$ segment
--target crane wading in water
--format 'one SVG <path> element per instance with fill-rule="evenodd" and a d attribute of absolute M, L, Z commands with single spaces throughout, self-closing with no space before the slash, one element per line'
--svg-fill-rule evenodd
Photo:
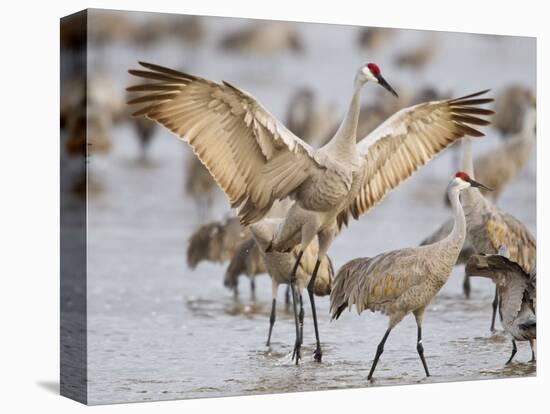
<path fill-rule="evenodd" d="M 320 149 L 315 149 L 293 134 L 252 96 L 227 82 L 219 83 L 149 63 L 139 62 L 146 70 L 129 70 L 130 75 L 156 81 L 127 88 L 129 92 L 143 92 L 140 96 L 128 101 L 129 105 L 144 104 L 133 116 L 145 116 L 162 124 L 190 145 L 223 190 L 244 226 L 258 222 L 266 215 L 275 201 L 290 197 L 295 200 L 269 246 L 268 251 L 288 252 L 300 244 L 300 251 L 289 277 L 295 314 L 297 310 L 296 303 L 295 274 L 303 252 L 317 235 L 319 245 L 318 258 L 307 289 L 311 304 L 317 341 L 314 358 L 321 362 L 322 354 L 318 332 L 313 291 L 317 270 L 339 228 L 348 223 L 350 213 L 356 219 L 375 205 L 392 189 L 453 142 L 466 135 L 478 137 L 484 135 L 470 126 L 490 123 L 477 115 L 493 115 L 492 111 L 477 107 L 493 100 L 475 98 L 485 91 L 460 98 L 419 104 L 397 112 L 357 144 L 357 128 L 362 88 L 369 82 L 376 83 L 398 96 L 382 76 L 379 66 L 372 63 L 361 66 L 355 77 L 353 94 L 346 114 L 334 137 Z M 294 353 L 297 364 L 300 357 L 299 328 L 296 324 L 296 339 Z"/>
<path fill-rule="evenodd" d="M 467 221 L 467 240 L 476 254 L 497 254 L 502 245 L 509 248 L 510 259 L 517 263 L 528 273 L 532 272 L 536 266 L 536 241 L 526 226 L 514 216 L 502 210 L 481 194 L 480 188 L 470 188 L 462 194 L 462 201 Z M 472 154 L 472 143 L 469 138 L 465 138 L 462 143 L 464 148 L 464 170 L 470 177 L 474 178 L 474 166 Z M 495 293 L 492 305 L 492 313 L 490 331 L 495 332 L 495 322 L 498 303 L 498 286 L 495 286 Z M 465 277 L 467 281 L 469 277 L 466 273 Z"/>
<path fill-rule="evenodd" d="M 272 305 L 268 338 L 266 346 L 270 346 L 271 335 L 276 316 L 276 300 L 279 284 L 288 284 L 288 274 L 294 265 L 299 248 L 297 246 L 292 252 L 284 253 L 275 251 L 265 252 L 282 220 L 281 218 L 271 219 L 267 218 L 250 226 L 255 242 L 261 247 L 260 251 L 266 267 L 272 280 Z M 297 322 L 300 328 L 300 344 L 303 340 L 303 319 L 304 313 L 302 295 L 303 290 L 307 287 L 318 256 L 318 247 L 315 240 L 303 252 L 302 259 L 296 271 L 296 289 L 299 300 L 300 308 Z M 319 266 L 313 289 L 314 294 L 318 296 L 325 296 L 330 294 L 331 285 L 334 272 L 330 257 L 326 255 Z"/>
<path fill-rule="evenodd" d="M 333 319 L 337 319 L 346 308 L 350 309 L 355 304 L 358 314 L 364 310 L 379 311 L 389 316 L 389 325 L 377 349 L 367 380 L 371 380 L 378 361 L 383 352 L 384 345 L 392 329 L 409 313 L 414 313 L 417 325 L 417 350 L 427 376 L 430 376 L 424 353 L 422 342 L 422 322 L 425 309 L 447 280 L 458 258 L 466 236 L 466 220 L 459 196 L 462 191 L 470 187 L 485 187 L 462 172 L 458 172 L 450 182 L 447 191 L 453 209 L 454 223 L 451 232 L 442 240 L 432 244 L 413 248 L 407 248 L 383 253 L 372 258 L 362 258 L 353 260 L 345 264 L 337 273 L 333 285 L 330 310 Z"/>
<path fill-rule="evenodd" d="M 529 274 L 517 263 L 511 260 L 507 246 L 502 246 L 497 255 L 474 255 L 470 257 L 466 266 L 466 273 L 472 276 L 491 278 L 497 286 L 499 299 L 498 304 L 501 321 L 505 330 L 512 338 L 512 353 L 506 364 L 511 363 L 517 351 L 516 341 L 529 341 L 532 353 L 531 363 L 536 361 L 535 347 L 536 335 L 536 268 Z"/>

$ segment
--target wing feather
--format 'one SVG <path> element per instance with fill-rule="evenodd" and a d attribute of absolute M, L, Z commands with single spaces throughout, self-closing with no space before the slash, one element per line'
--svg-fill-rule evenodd
<path fill-rule="evenodd" d="M 362 186 L 357 196 L 338 217 L 339 228 L 348 223 L 350 214 L 356 219 L 369 210 L 394 188 L 455 141 L 467 135 L 477 137 L 485 135 L 471 126 L 486 126 L 490 122 L 478 116 L 492 116 L 493 111 L 475 106 L 493 102 L 490 98 L 475 98 L 487 92 L 482 91 L 460 98 L 424 103 L 403 109 L 395 114 L 358 143 L 358 150 L 365 158 L 367 165 Z"/>
<path fill-rule="evenodd" d="M 129 92 L 140 92 L 140 95 L 128 101 L 129 105 L 146 105 L 133 113 L 134 116 L 145 116 L 163 125 L 189 144 L 226 195 L 231 205 L 237 208 L 242 225 L 252 224 L 266 215 L 275 200 L 290 196 L 305 181 L 312 169 L 324 167 L 312 158 L 313 148 L 293 134 L 266 110 L 250 95 L 227 82 L 218 83 L 149 63 L 139 62 L 146 70 L 128 70 L 131 75 L 148 80 L 148 82 L 127 88 Z"/>

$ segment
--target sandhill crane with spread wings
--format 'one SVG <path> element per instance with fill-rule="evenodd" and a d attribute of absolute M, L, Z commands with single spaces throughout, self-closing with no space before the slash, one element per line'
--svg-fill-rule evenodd
<path fill-rule="evenodd" d="M 355 259 L 344 265 L 337 273 L 331 294 L 331 314 L 333 319 L 338 319 L 343 311 L 354 306 L 359 314 L 364 310 L 379 311 L 389 316 L 389 325 L 379 345 L 367 380 L 371 379 L 390 332 L 407 314 L 414 313 L 417 325 L 417 350 L 427 376 L 430 376 L 424 355 L 422 340 L 422 322 L 425 309 L 447 280 L 457 260 L 466 236 L 466 220 L 459 196 L 461 191 L 473 186 L 482 186 L 461 171 L 452 178 L 447 190 L 454 214 L 452 231 L 443 239 L 433 244 L 383 253 L 372 258 Z"/>
<path fill-rule="evenodd" d="M 536 332 L 536 270 L 529 274 L 517 263 L 509 259 L 508 247 L 502 246 L 497 255 L 473 255 L 469 260 L 466 267 L 466 273 L 471 276 L 489 277 L 496 284 L 499 294 L 499 312 L 501 321 L 504 328 L 512 337 L 512 353 L 506 364 L 510 364 L 517 351 L 516 341 L 529 341 L 532 353 L 531 363 L 536 360 L 535 350 Z"/>
<path fill-rule="evenodd" d="M 362 66 L 355 77 L 353 93 L 347 113 L 334 136 L 326 145 L 316 150 L 288 130 L 252 96 L 227 82 L 220 83 L 141 61 L 144 70 L 130 70 L 129 74 L 157 82 L 128 87 L 129 91 L 144 93 L 127 104 L 144 104 L 133 116 L 146 116 L 162 124 L 190 145 L 225 193 L 244 226 L 262 220 L 275 200 L 292 197 L 295 201 L 267 250 L 285 252 L 300 244 L 302 249 L 289 276 L 291 289 L 295 298 L 295 273 L 304 251 L 317 235 L 319 246 L 319 255 L 312 277 L 313 282 L 319 266 L 337 232 L 338 227 L 347 224 L 350 215 L 357 218 L 378 203 L 386 194 L 451 143 L 466 135 L 479 136 L 484 135 L 469 125 L 488 125 L 479 115 L 491 115 L 492 111 L 477 107 L 492 100 L 479 98 L 485 91 L 460 98 L 421 104 L 401 110 L 388 119 L 358 144 L 357 127 L 362 89 L 368 82 L 377 83 L 395 95 L 396 93 L 383 77 L 378 66 L 372 63 Z M 317 352 L 315 360 L 321 361 L 321 353 Z"/>

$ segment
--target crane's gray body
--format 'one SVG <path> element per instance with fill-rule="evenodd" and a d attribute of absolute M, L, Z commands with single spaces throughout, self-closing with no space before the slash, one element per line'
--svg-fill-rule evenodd
<path fill-rule="evenodd" d="M 267 218 L 249 227 L 259 247 L 258 251 L 263 258 L 268 273 L 272 279 L 275 297 L 279 284 L 289 284 L 289 276 L 296 261 L 299 248 L 294 249 L 289 252 L 265 251 L 277 230 L 283 222 L 283 219 Z M 308 285 L 317 257 L 317 244 L 314 242 L 306 248 L 296 272 L 296 286 L 301 293 Z M 330 293 L 331 286 L 334 273 L 329 257 L 325 256 L 321 262 L 314 285 L 314 293 L 318 296 L 324 296 Z"/>
<path fill-rule="evenodd" d="M 510 214 L 505 212 L 495 205 L 482 195 L 479 189 L 471 188 L 464 191 L 462 198 L 467 224 L 467 238 L 476 253 L 489 254 L 497 254 L 501 246 L 508 246 L 511 260 L 515 261 L 527 272 L 532 272 L 536 266 L 536 241 L 524 224 Z M 463 142 L 465 171 L 472 177 L 474 177 L 473 163 L 470 139 L 466 137 Z"/>
<path fill-rule="evenodd" d="M 490 278 L 496 284 L 500 298 L 499 305 L 499 313 L 503 327 L 515 340 L 524 341 L 536 339 L 536 273 L 529 274 L 517 263 L 502 255 L 473 255 L 468 262 L 466 269 L 468 275 Z"/>
<path fill-rule="evenodd" d="M 450 233 L 440 241 L 428 245 L 397 250 L 381 254 L 372 258 L 354 260 L 346 264 L 338 271 L 331 296 L 331 314 L 337 318 L 345 307 L 351 308 L 354 304 L 359 314 L 365 309 L 382 312 L 390 317 L 389 328 L 392 328 L 411 312 L 420 320 L 426 307 L 448 279 L 461 251 L 466 235 L 466 224 L 464 214 L 458 198 L 461 183 L 452 181 L 449 190 L 455 216 L 454 225 Z"/>

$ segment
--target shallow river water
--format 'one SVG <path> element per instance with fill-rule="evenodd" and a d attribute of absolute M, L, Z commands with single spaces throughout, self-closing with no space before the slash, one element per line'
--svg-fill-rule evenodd
<path fill-rule="evenodd" d="M 91 198 L 88 211 L 88 397 L 91 404 L 116 402 L 240 395 L 527 376 L 536 375 L 527 343 L 520 343 L 515 363 L 505 367 L 512 345 L 501 330 L 492 335 L 489 331 L 493 286 L 484 279 L 472 279 L 472 297 L 466 301 L 461 292 L 463 269 L 458 267 L 425 312 L 423 334 L 425 353 L 432 377 L 426 378 L 416 351 L 416 324 L 410 315 L 391 332 L 372 384 L 365 381 L 377 346 L 386 328 L 387 319 L 379 314 L 347 312 L 337 321 L 329 322 L 327 297 L 317 299 L 320 330 L 324 353 L 321 365 L 313 361 L 314 337 L 309 302 L 305 308 L 303 360 L 298 367 L 290 361 L 294 331 L 292 315 L 285 311 L 282 288 L 271 348 L 266 347 L 271 290 L 268 276 L 258 277 L 256 302 L 249 298 L 248 280 L 242 277 L 238 302 L 221 284 L 225 266 L 203 263 L 191 272 L 185 261 L 186 242 L 191 232 L 206 219 L 219 218 L 229 210 L 221 194 L 211 211 L 203 213 L 195 202 L 183 195 L 184 163 L 189 152 L 185 145 L 166 132 L 158 129 L 147 165 L 137 162 L 138 144 L 128 123 L 112 130 L 113 150 L 109 155 L 92 157 L 89 174 L 102 182 L 103 191 Z M 216 50 L 214 43 L 217 34 L 236 23 L 223 21 L 207 25 L 211 32 L 205 46 L 190 51 L 171 42 L 143 50 L 121 44 L 90 52 L 90 68 L 110 72 L 122 89 L 130 80 L 125 71 L 139 59 L 180 66 L 204 76 L 229 78 L 253 93 L 279 117 L 293 89 L 302 82 L 316 88 L 322 99 L 333 100 L 342 114 L 347 102 L 354 69 L 367 57 L 350 46 L 348 51 L 339 45 L 352 42 L 356 28 L 310 25 L 301 28 L 309 48 L 306 57 L 292 60 L 286 56 L 242 59 Z M 444 189 L 455 167 L 449 150 L 391 194 L 362 220 L 353 223 L 334 243 L 329 252 L 336 268 L 355 257 L 370 256 L 391 249 L 416 245 L 451 214 L 442 204 Z M 423 83 L 432 82 L 462 94 L 488 87 L 498 88 L 514 80 L 534 86 L 534 41 L 506 38 L 498 40 L 467 35 L 449 34 L 440 37 L 441 53 L 429 67 L 416 75 L 390 66 L 385 76 L 399 85 L 414 84 L 417 75 Z M 504 193 L 501 206 L 517 216 L 535 233 L 535 153 L 531 156 L 530 164 Z M 395 50 L 422 40 L 422 32 L 404 32 L 392 41 Z M 495 132 L 489 129 L 487 137 L 475 142 L 475 152 L 482 152 L 500 143 Z M 518 55 L 510 56 L 505 52 L 513 49 L 524 56 L 524 76 L 517 65 Z M 375 56 L 381 67 L 390 60 L 390 52 Z M 369 85 L 364 94 L 364 102 L 373 96 Z"/>

